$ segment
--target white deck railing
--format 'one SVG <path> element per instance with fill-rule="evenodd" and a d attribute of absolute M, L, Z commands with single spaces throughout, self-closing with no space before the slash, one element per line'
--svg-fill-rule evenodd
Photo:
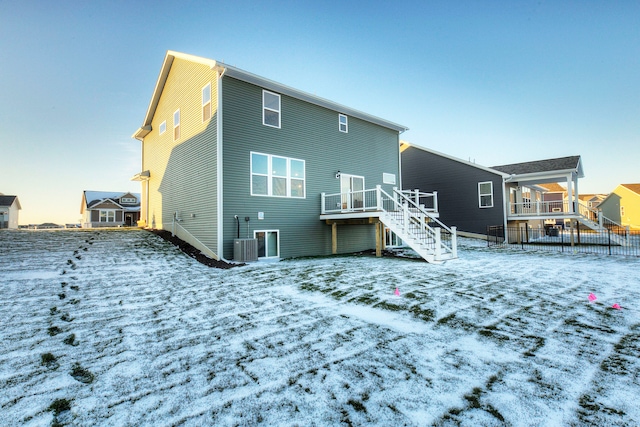
<path fill-rule="evenodd" d="M 407 190 L 401 191 L 394 188 L 394 196 L 391 196 L 379 187 L 372 189 L 360 190 L 331 194 L 321 193 L 321 214 L 375 211 L 393 211 L 402 198 L 412 201 L 417 206 L 423 206 L 424 210 L 431 213 L 437 213 L 438 209 L 437 192 L 430 193 L 422 192 L 415 190 Z"/>

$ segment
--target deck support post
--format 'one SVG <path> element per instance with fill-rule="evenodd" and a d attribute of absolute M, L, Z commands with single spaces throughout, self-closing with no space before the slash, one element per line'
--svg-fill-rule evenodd
<path fill-rule="evenodd" d="M 381 257 L 382 255 L 382 241 L 383 243 L 382 235 L 383 231 L 382 222 L 378 221 L 376 223 L 375 229 L 376 251 L 376 257 Z"/>
<path fill-rule="evenodd" d="M 337 223 L 333 222 L 331 225 L 332 246 L 332 253 L 333 255 L 337 254 Z"/>

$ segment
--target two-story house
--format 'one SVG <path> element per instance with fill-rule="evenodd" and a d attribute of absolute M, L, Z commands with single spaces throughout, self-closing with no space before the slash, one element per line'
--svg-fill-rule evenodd
<path fill-rule="evenodd" d="M 133 135 L 142 145 L 142 171 L 133 178 L 142 182 L 141 224 L 149 228 L 169 230 L 210 257 L 229 260 L 237 258 L 236 246 L 242 238 L 258 241 L 258 258 L 272 258 L 345 253 L 381 247 L 382 220 L 390 221 L 382 199 L 395 198 L 394 187 L 401 188 L 399 137 L 406 127 L 301 91 L 214 60 L 171 51 L 166 54 L 142 125 Z"/>
<path fill-rule="evenodd" d="M 136 226 L 140 216 L 140 193 L 120 192 L 90 191 L 83 191 L 80 212 L 82 216 L 81 225 L 82 228 Z"/>
<path fill-rule="evenodd" d="M 19 211 L 21 210 L 21 206 L 17 196 L 13 195 L 4 195 L 0 192 L 0 229 L 19 229 Z"/>

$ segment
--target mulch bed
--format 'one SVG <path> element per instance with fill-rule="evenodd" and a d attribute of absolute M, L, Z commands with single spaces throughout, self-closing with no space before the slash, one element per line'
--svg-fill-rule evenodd
<path fill-rule="evenodd" d="M 234 264 L 223 261 L 210 258 L 205 255 L 198 249 L 186 242 L 171 234 L 171 232 L 164 230 L 149 230 L 165 240 L 170 242 L 176 246 L 187 255 L 195 259 L 199 262 L 210 267 L 225 269 L 246 265 L 243 263 Z"/>

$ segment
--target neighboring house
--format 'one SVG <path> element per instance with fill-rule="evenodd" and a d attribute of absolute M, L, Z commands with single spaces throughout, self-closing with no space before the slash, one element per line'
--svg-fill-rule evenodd
<path fill-rule="evenodd" d="M 488 226 L 506 225 L 503 186 L 503 182 L 509 175 L 483 166 L 426 148 L 413 145 L 405 141 L 401 141 L 402 176 L 403 188 L 437 192 L 438 210 L 442 222 L 456 226 L 459 234 L 474 237 L 486 237 Z"/>
<path fill-rule="evenodd" d="M 19 229 L 19 211 L 21 210 L 21 206 L 17 196 L 13 195 L 4 195 L 0 193 L 0 229 Z"/>
<path fill-rule="evenodd" d="M 150 228 L 169 230 L 214 259 L 244 260 L 246 256 L 235 251 L 244 239 L 258 242 L 258 258 L 293 257 L 345 253 L 380 247 L 382 220 L 389 222 L 383 206 L 383 193 L 395 195 L 394 187 L 401 188 L 400 171 L 399 135 L 406 127 L 298 90 L 210 59 L 169 51 L 166 55 L 143 124 L 132 136 L 142 142 L 142 171 L 133 178 L 142 184 L 142 208 L 141 223 Z"/>
<path fill-rule="evenodd" d="M 579 201 L 578 190 L 578 179 L 584 176 L 580 156 L 574 156 L 490 167 L 482 166 L 425 148 L 413 146 L 402 142 L 402 178 L 405 188 L 416 188 L 422 191 L 435 191 L 440 204 L 437 209 L 443 222 L 457 226 L 461 233 L 479 237 L 487 235 L 489 228 L 503 227 L 538 228 L 559 224 L 574 224 L 576 220 L 594 230 L 603 231 L 603 226 L 597 220 L 596 210 Z"/>
<path fill-rule="evenodd" d="M 81 228 L 108 227 L 136 226 L 140 216 L 140 194 L 127 192 L 83 191 L 80 213 L 82 213 Z"/>
<path fill-rule="evenodd" d="M 636 229 L 640 229 L 640 184 L 620 184 L 598 205 L 598 209 L 604 217 L 608 218 L 619 225 Z"/>

